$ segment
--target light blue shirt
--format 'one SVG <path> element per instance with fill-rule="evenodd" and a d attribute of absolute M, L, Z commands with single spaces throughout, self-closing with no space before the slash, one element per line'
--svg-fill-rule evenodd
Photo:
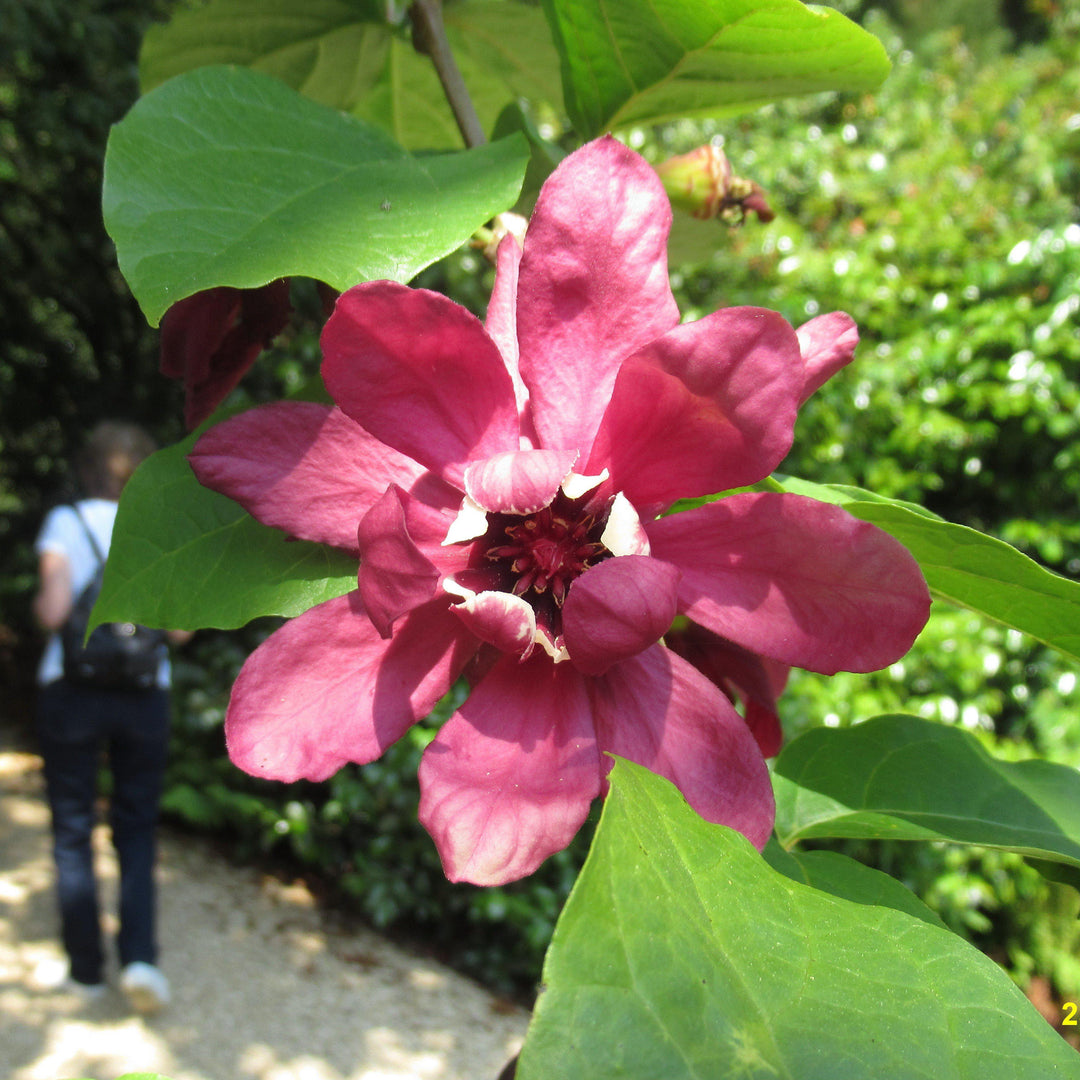
<path fill-rule="evenodd" d="M 97 570 L 99 562 L 79 517 L 70 505 L 53 508 L 46 517 L 35 544 L 35 550 L 39 556 L 47 552 L 57 553 L 65 557 L 70 565 L 73 597 L 77 598 L 92 580 Z M 98 498 L 78 501 L 78 510 L 103 554 L 107 554 L 118 507 L 116 502 Z M 37 671 L 37 683 L 44 686 L 63 675 L 63 653 L 59 633 L 54 633 L 49 637 Z M 170 682 L 170 666 L 167 656 L 163 656 L 158 672 L 157 685 L 167 689 Z"/>

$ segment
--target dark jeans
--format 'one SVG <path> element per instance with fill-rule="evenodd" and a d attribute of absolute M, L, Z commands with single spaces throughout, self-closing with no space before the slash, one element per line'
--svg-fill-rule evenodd
<path fill-rule="evenodd" d="M 119 691 L 76 686 L 61 679 L 39 690 L 38 729 L 51 813 L 63 942 L 70 961 L 71 977 L 89 985 L 102 982 L 104 958 L 98 896 L 91 846 L 91 832 L 96 820 L 97 779 L 104 749 L 114 781 L 108 817 L 120 872 L 118 953 L 121 966 L 135 961 L 156 962 L 154 862 L 155 858 L 155 830 L 168 744 L 169 694 L 163 689 Z"/>

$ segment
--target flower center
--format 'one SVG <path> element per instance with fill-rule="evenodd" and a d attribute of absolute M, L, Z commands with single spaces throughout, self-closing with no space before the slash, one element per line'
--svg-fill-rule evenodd
<path fill-rule="evenodd" d="M 501 527 L 502 536 L 488 534 L 493 542 L 484 551 L 484 559 L 502 566 L 511 576 L 510 591 L 522 597 L 531 592 L 537 596 L 548 594 L 560 608 L 572 581 L 589 567 L 610 554 L 599 540 L 604 524 L 593 514 L 576 512 L 571 501 L 560 495 L 551 506 L 526 517 L 491 522 L 497 528 Z M 506 519 L 508 515 L 489 515 L 489 518 Z"/>

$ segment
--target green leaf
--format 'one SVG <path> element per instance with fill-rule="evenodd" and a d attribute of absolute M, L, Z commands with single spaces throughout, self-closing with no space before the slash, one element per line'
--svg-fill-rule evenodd
<path fill-rule="evenodd" d="M 889 875 L 837 852 L 825 851 L 787 851 L 772 838 L 762 854 L 771 867 L 791 879 L 854 903 L 886 907 L 905 912 L 930 924 L 944 928 L 943 920 L 902 883 Z"/>
<path fill-rule="evenodd" d="M 828 837 L 949 840 L 1004 849 L 1080 867 L 1080 772 L 1067 766 L 1036 760 L 1006 762 L 995 760 L 975 737 L 965 730 L 906 715 L 880 716 L 847 729 L 814 728 L 794 740 L 779 754 L 774 769 L 777 810 L 776 834 L 785 848 L 802 839 Z"/>
<path fill-rule="evenodd" d="M 116 245 L 121 269 L 148 319 L 155 324 L 171 303 L 212 286 L 254 287 L 283 276 L 308 276 L 343 290 L 362 280 L 388 278 L 403 282 L 462 243 L 485 221 L 515 203 L 530 153 L 525 139 L 516 137 L 469 151 L 414 159 L 377 128 L 305 99 L 273 78 L 242 68 L 210 67 L 179 76 L 143 97 L 110 135 L 105 164 L 104 207 L 106 225 Z"/>
<path fill-rule="evenodd" d="M 129 621 L 167 629 L 236 628 L 262 615 L 294 616 L 321 602 L 350 591 L 356 586 L 357 558 L 322 545 L 288 539 L 284 533 L 259 524 L 230 499 L 199 484 L 185 459 L 195 440 L 195 436 L 152 455 L 139 468 L 124 489 L 116 520 L 101 593 L 93 613 L 94 622 Z"/>
<path fill-rule="evenodd" d="M 1052 862 L 1047 860 L 1033 859 L 1026 860 L 1046 879 L 1072 888 L 1080 894 L 1080 868 L 1070 865 Z"/>
<path fill-rule="evenodd" d="M 178 74 L 209 64 L 234 63 L 270 74 L 314 100 L 377 124 L 409 149 L 459 149 L 463 142 L 431 61 L 386 23 L 383 5 L 370 0 L 360 6 L 347 0 L 314 0 L 299 7 L 295 0 L 216 0 L 203 6 L 177 12 L 169 23 L 150 29 L 139 62 L 144 91 Z M 446 34 L 484 129 L 490 132 L 500 111 L 515 98 L 552 102 L 560 101 L 559 60 L 541 10 L 518 3 L 474 1 L 449 5 L 444 12 Z"/>
<path fill-rule="evenodd" d="M 866 91 L 876 88 L 888 73 L 889 63 L 881 43 L 835 10 L 802 4 L 799 0 L 608 0 L 545 0 L 545 7 L 562 60 L 564 100 L 578 132 L 588 138 L 609 129 L 699 115 L 721 115 L 768 103 L 782 96 L 828 90 Z"/>
<path fill-rule="evenodd" d="M 279 79 L 315 101 L 348 112 L 373 83 L 385 60 L 393 32 L 385 20 L 385 0 L 292 0 L 214 0 L 201 6 L 177 10 L 166 23 L 153 24 L 145 34 L 139 60 L 140 80 L 143 94 L 178 75 L 205 66 L 228 64 L 249 67 Z"/>
<path fill-rule="evenodd" d="M 847 507 L 850 503 L 867 502 L 903 508 L 934 521 L 942 522 L 944 519 L 918 504 L 895 499 L 856 486 L 837 484 L 820 484 L 781 474 L 775 474 L 768 480 L 763 482 L 761 486 L 770 485 L 769 490 L 782 490 L 804 495 L 824 502 Z"/>
<path fill-rule="evenodd" d="M 723 1077 L 757 1080 L 1045 1080 L 1077 1076 L 1076 1055 L 993 962 L 957 936 L 891 908 L 852 903 L 802 885 L 773 870 L 740 834 L 699 819 L 668 782 L 624 761 L 618 761 L 592 850 L 559 921 L 545 963 L 544 984 L 518 1065 L 518 1080 L 583 1077 L 593 1080 L 716 1080 Z"/>
<path fill-rule="evenodd" d="M 976 612 L 1003 625 L 1025 633 L 1071 657 L 1080 659 L 1080 583 L 1052 573 L 1004 542 L 967 527 L 950 523 L 917 505 L 889 499 L 858 488 L 839 485 L 820 485 L 789 477 L 780 477 L 783 489 L 841 506 L 855 517 L 880 527 L 906 546 L 919 563 L 934 597 Z"/>

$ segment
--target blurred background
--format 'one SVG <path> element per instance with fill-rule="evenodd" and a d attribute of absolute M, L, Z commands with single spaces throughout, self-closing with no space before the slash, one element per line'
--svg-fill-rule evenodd
<path fill-rule="evenodd" d="M 801 99 L 723 121 L 690 121 L 623 133 L 653 163 L 708 142 L 722 145 L 736 173 L 762 185 L 776 217 L 770 224 L 679 221 L 671 252 L 672 285 L 686 318 L 738 303 L 773 307 L 798 324 L 821 312 L 844 309 L 857 320 L 863 338 L 854 363 L 816 394 L 801 411 L 795 448 L 781 471 L 819 482 L 854 484 L 915 503 L 1008 541 L 1059 574 L 1080 576 L 1080 8 L 1073 0 L 842 0 L 833 4 L 881 38 L 893 61 L 892 76 L 875 94 Z M 70 456 L 94 421 L 110 416 L 140 421 L 165 445 L 183 436 L 181 389 L 157 374 L 157 339 L 126 290 L 100 217 L 102 162 L 108 130 L 137 98 L 137 49 L 146 26 L 178 7 L 170 0 L 0 0 L 0 682 L 0 725 L 28 736 L 34 666 L 42 643 L 29 614 L 37 563 L 31 546 L 45 511 L 77 494 Z M 485 890 L 445 882 L 433 844 L 416 822 L 416 763 L 452 700 L 374 765 L 345 769 L 326 784 L 264 785 L 238 772 L 225 760 L 221 726 L 231 680 L 247 653 L 273 626 L 265 620 L 238 632 L 203 631 L 175 658 L 175 737 L 164 809 L 174 825 L 214 833 L 240 860 L 276 860 L 309 877 L 317 891 L 391 933 L 407 935 L 497 990 L 529 1001 L 557 914 L 588 848 L 589 829 L 526 882 Z M 885 712 L 908 711 L 974 731 L 999 758 L 1042 757 L 1080 767 L 1080 694 L 1075 666 L 1031 639 L 938 604 L 927 629 L 905 660 L 874 676 L 794 676 L 780 706 L 788 738 L 815 724 L 846 725 Z M 849 843 L 841 849 L 898 877 L 1049 1009 L 1080 992 L 1078 894 L 1046 880 L 1019 856 L 944 844 Z M 293 320 L 228 403 L 269 401 L 300 387 L 317 368 L 320 304 L 311 283 L 298 282 Z M 493 275 L 482 255 L 465 249 L 422 274 L 421 281 L 482 314 Z M 557 141 L 561 118 L 545 121 Z"/>

